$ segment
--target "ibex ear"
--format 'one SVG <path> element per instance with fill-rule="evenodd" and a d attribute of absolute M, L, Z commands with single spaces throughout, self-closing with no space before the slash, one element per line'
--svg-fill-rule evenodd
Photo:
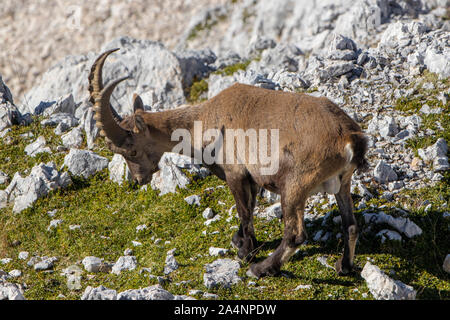
<path fill-rule="evenodd" d="M 144 110 L 144 105 L 142 100 L 138 94 L 134 93 L 133 96 L 133 108 L 135 113 L 138 110 Z"/>
<path fill-rule="evenodd" d="M 133 130 L 134 133 L 140 133 L 144 132 L 147 126 L 144 120 L 141 115 L 137 114 L 135 114 L 133 115 L 134 119 L 134 125 L 135 123 Z"/>

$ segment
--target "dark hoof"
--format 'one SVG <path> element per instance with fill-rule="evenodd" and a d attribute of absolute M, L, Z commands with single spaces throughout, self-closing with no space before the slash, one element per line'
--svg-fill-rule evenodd
<path fill-rule="evenodd" d="M 255 237 L 243 238 L 236 234 L 232 237 L 231 246 L 238 250 L 237 257 L 241 260 L 246 261 L 248 262 L 252 260 L 256 254 L 257 242 L 256 238 Z"/>
<path fill-rule="evenodd" d="M 263 261 L 264 262 L 261 262 L 256 264 L 252 264 L 246 274 L 250 277 L 259 278 L 267 276 L 275 276 L 279 274 L 280 270 L 270 265 L 269 265 Z"/>
<path fill-rule="evenodd" d="M 347 264 L 343 263 L 343 260 L 341 256 L 336 262 L 335 265 L 335 269 L 338 275 L 341 276 L 345 276 L 351 274 L 353 270 L 353 267 Z"/>

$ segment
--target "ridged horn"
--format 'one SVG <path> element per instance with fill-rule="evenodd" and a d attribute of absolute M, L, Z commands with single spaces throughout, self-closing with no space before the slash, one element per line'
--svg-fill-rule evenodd
<path fill-rule="evenodd" d="M 89 86 L 88 87 L 90 94 L 89 101 L 93 104 L 95 104 L 95 99 L 103 89 L 102 71 L 104 63 L 106 59 L 110 54 L 119 50 L 119 48 L 115 48 L 107 51 L 101 54 L 95 61 L 91 68 L 90 73 L 88 77 Z M 109 108 L 110 108 L 114 118 L 117 122 L 121 122 L 123 120 L 109 103 Z"/>
<path fill-rule="evenodd" d="M 95 95 L 95 104 L 94 109 L 95 113 L 95 118 L 97 121 L 96 125 L 100 130 L 101 135 L 108 138 L 112 143 L 118 147 L 122 146 L 126 138 L 131 135 L 131 132 L 122 128 L 116 121 L 113 115 L 112 111 L 110 107 L 110 98 L 113 91 L 116 86 L 121 82 L 129 78 L 130 77 L 123 77 L 109 84 L 101 90 L 101 92 Z"/>

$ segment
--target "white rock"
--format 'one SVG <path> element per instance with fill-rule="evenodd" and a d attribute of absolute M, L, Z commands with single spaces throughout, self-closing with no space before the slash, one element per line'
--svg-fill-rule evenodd
<path fill-rule="evenodd" d="M 11 182 L 5 191 L 8 197 L 8 202 L 14 202 L 13 212 L 17 213 L 31 206 L 37 199 L 45 196 L 52 190 L 60 188 L 64 188 L 71 184 L 72 182 L 67 172 L 61 173 L 57 171 L 56 166 L 52 161 L 46 164 L 41 163 L 31 169 L 30 175 L 24 178 L 17 173 L 14 176 Z"/>
<path fill-rule="evenodd" d="M 200 199 L 201 199 L 199 195 L 193 195 L 189 196 L 183 199 L 190 205 L 200 206 Z"/>
<path fill-rule="evenodd" d="M 18 259 L 23 260 L 24 260 L 28 259 L 29 253 L 25 251 L 23 251 L 18 254 Z"/>
<path fill-rule="evenodd" d="M 9 180 L 9 178 L 7 174 L 1 171 L 0 172 L 0 185 L 7 183 Z"/>
<path fill-rule="evenodd" d="M 61 219 L 54 219 L 50 221 L 50 225 L 48 226 L 47 231 L 52 231 L 50 230 L 55 229 L 64 221 Z"/>
<path fill-rule="evenodd" d="M 113 94 L 112 101 L 116 101 L 117 112 L 122 115 L 131 112 L 130 98 L 135 91 L 140 93 L 145 105 L 151 106 L 157 110 L 163 108 L 172 108 L 185 102 L 182 81 L 183 73 L 177 57 L 160 43 L 148 40 L 138 40 L 127 37 L 121 37 L 113 40 L 102 47 L 98 53 L 90 53 L 86 55 L 74 56 L 67 56 L 47 71 L 30 91 L 26 93 L 24 99 L 28 103 L 21 105 L 21 111 L 35 113 L 35 109 L 41 104 L 55 101 L 60 97 L 72 93 L 76 104 L 88 99 L 88 74 L 95 59 L 99 53 L 114 48 L 121 48 L 119 52 L 113 54 L 104 65 L 103 82 L 108 83 L 122 76 L 129 76 L 133 79 L 119 85 Z"/>
<path fill-rule="evenodd" d="M 213 210 L 209 207 L 205 209 L 202 214 L 202 217 L 206 219 L 211 219 L 213 218 L 215 214 Z"/>
<path fill-rule="evenodd" d="M 439 138 L 435 144 L 424 149 L 418 149 L 418 154 L 424 161 L 428 162 L 433 161 L 433 169 L 436 173 L 436 171 L 444 171 L 450 168 L 448 161 L 447 153 L 448 149 L 447 143 L 444 138 Z"/>
<path fill-rule="evenodd" d="M 212 218 L 205 221 L 204 224 L 205 226 L 209 226 L 211 224 L 220 220 L 221 218 L 222 217 L 218 214 L 216 215 Z"/>
<path fill-rule="evenodd" d="M 104 260 L 94 256 L 88 256 L 83 259 L 82 262 L 83 265 L 85 270 L 89 272 L 93 272 L 95 273 L 100 271 L 100 268 L 102 264 L 103 261 Z"/>
<path fill-rule="evenodd" d="M 389 225 L 399 231 L 403 233 L 409 238 L 411 238 L 422 234 L 422 229 L 418 226 L 408 218 L 400 217 L 396 218 L 383 212 L 379 212 L 377 213 L 365 213 L 364 218 L 366 223 L 377 223 L 375 224 L 385 223 Z"/>
<path fill-rule="evenodd" d="M 67 148 L 77 148 L 81 146 L 83 142 L 82 130 L 79 126 L 72 129 L 72 130 L 67 133 L 62 135 L 61 137 L 63 146 Z"/>
<path fill-rule="evenodd" d="M 204 281 L 204 285 L 209 289 L 221 286 L 227 288 L 231 288 L 232 285 L 236 284 L 243 280 L 238 276 L 238 272 L 240 267 L 240 262 L 229 259 L 220 259 L 209 264 L 205 265 L 205 272 L 203 277 Z"/>
<path fill-rule="evenodd" d="M 441 52 L 439 52 L 438 49 L 431 47 L 427 48 L 425 55 L 424 62 L 428 70 L 438 74 L 440 79 L 447 79 L 450 75 L 450 50 L 448 46 Z"/>
<path fill-rule="evenodd" d="M 112 273 L 116 274 L 120 274 L 121 272 L 125 270 L 129 271 L 134 270 L 137 266 L 137 261 L 135 256 L 121 256 L 113 266 L 112 269 Z"/>
<path fill-rule="evenodd" d="M 384 184 L 388 182 L 397 180 L 398 177 L 394 170 L 392 169 L 390 165 L 385 162 L 384 160 L 380 160 L 377 164 L 374 170 L 374 177 L 377 182 L 382 183 Z"/>
<path fill-rule="evenodd" d="M 257 212 L 256 215 L 259 218 L 263 218 L 269 221 L 277 218 L 280 219 L 281 219 L 283 214 L 282 210 L 281 203 L 276 203 L 268 207 L 262 212 Z"/>
<path fill-rule="evenodd" d="M 68 113 L 55 113 L 48 119 L 42 120 L 40 124 L 44 127 L 50 126 L 51 127 L 55 127 L 62 123 L 63 124 L 64 124 L 66 128 L 69 128 L 74 127 L 78 125 L 78 120 L 72 115 Z"/>
<path fill-rule="evenodd" d="M 19 288 L 16 284 L 0 281 L 0 300 L 26 300 L 23 295 L 23 294 Z"/>
<path fill-rule="evenodd" d="M 152 189 L 160 191 L 160 196 L 168 193 L 175 193 L 177 188 L 185 188 L 190 182 L 189 178 L 172 162 L 170 158 L 163 156 L 161 160 L 160 159 L 159 166 L 160 170 L 152 175 L 151 185 Z"/>
<path fill-rule="evenodd" d="M 40 261 L 34 264 L 34 266 L 33 266 L 35 271 L 43 271 L 52 269 L 54 265 L 54 262 L 58 260 L 56 257 L 52 257 L 50 258 L 44 258 Z"/>
<path fill-rule="evenodd" d="M 133 181 L 133 179 L 131 173 L 125 160 L 122 155 L 118 154 L 114 154 L 114 155 L 111 161 L 108 165 L 109 173 L 109 179 L 119 184 L 121 184 L 125 181 Z"/>
<path fill-rule="evenodd" d="M 209 255 L 214 256 L 222 256 L 226 255 L 229 251 L 228 249 L 222 248 L 210 247 L 209 250 Z"/>
<path fill-rule="evenodd" d="M 45 147 L 46 143 L 44 136 L 39 136 L 34 142 L 26 146 L 24 150 L 27 155 L 34 157 L 39 154 L 42 153 L 51 153 L 51 151 L 49 147 Z"/>
<path fill-rule="evenodd" d="M 161 285 L 156 285 L 140 289 L 127 290 L 118 294 L 117 300 L 174 300 L 175 297 L 169 292 L 163 289 Z"/>
<path fill-rule="evenodd" d="M 64 159 L 64 164 L 73 175 L 77 176 L 81 176 L 87 179 L 89 177 L 97 172 L 102 170 L 107 167 L 109 162 L 107 158 L 102 157 L 91 151 L 86 150 L 82 150 L 71 148 L 68 155 Z"/>
<path fill-rule="evenodd" d="M 292 290 L 297 291 L 303 289 L 307 290 L 312 288 L 312 285 L 303 285 L 301 284 L 299 285 L 295 288 Z"/>
<path fill-rule="evenodd" d="M 21 276 L 22 274 L 21 270 L 15 269 L 11 271 L 8 274 L 9 276 L 13 278 L 17 278 Z"/>
<path fill-rule="evenodd" d="M 361 275 L 365 280 L 370 291 L 376 300 L 415 300 L 416 296 L 416 292 L 412 287 L 405 284 L 400 281 L 392 279 L 382 272 L 377 266 L 373 265 L 367 261 L 361 273 Z"/>
<path fill-rule="evenodd" d="M 369 121 L 368 125 L 367 132 L 376 135 L 380 134 L 379 135 L 384 138 L 391 137 L 395 136 L 398 132 L 398 127 L 396 123 L 394 118 L 391 116 L 375 116 Z"/>
<path fill-rule="evenodd" d="M 376 237 L 381 237 L 381 241 L 383 244 L 386 240 L 397 241 L 401 241 L 402 239 L 401 235 L 397 232 L 392 230 L 384 229 L 383 229 L 376 234 Z"/>
<path fill-rule="evenodd" d="M 40 114 L 42 111 L 44 116 L 50 116 L 55 113 L 67 113 L 75 116 L 75 112 L 77 105 L 74 100 L 72 93 L 70 93 L 66 95 L 61 97 L 54 103 L 50 105 L 46 104 L 41 104 L 39 105 L 43 108 L 41 109 L 34 110 L 36 114 Z"/>
<path fill-rule="evenodd" d="M 173 249 L 169 251 L 168 250 L 165 261 L 164 274 L 167 275 L 178 269 L 179 267 L 178 263 L 175 257 L 174 256 L 174 250 L 176 249 Z"/>
<path fill-rule="evenodd" d="M 443 266 L 443 270 L 448 273 L 450 273 L 450 254 L 447 254 L 444 260 Z"/>
<path fill-rule="evenodd" d="M 81 300 L 117 300 L 117 291 L 115 290 L 109 289 L 103 286 L 98 286 L 100 287 L 95 288 L 88 286 L 81 297 Z"/>

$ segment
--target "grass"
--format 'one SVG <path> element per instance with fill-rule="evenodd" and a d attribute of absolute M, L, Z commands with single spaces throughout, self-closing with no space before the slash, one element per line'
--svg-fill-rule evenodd
<path fill-rule="evenodd" d="M 188 102 L 192 104 L 201 102 L 206 100 L 205 95 L 208 91 L 208 83 L 206 79 L 194 79 L 193 84 L 187 90 L 186 94 Z M 215 71 L 212 73 L 224 76 L 231 76 L 236 72 L 240 70 L 244 70 L 244 72 L 252 60 L 245 60 L 247 61 L 240 62 L 223 68 Z M 260 60 L 259 56 L 253 60 Z"/>
<path fill-rule="evenodd" d="M 397 110 L 401 111 L 406 115 L 418 114 L 422 119 L 421 129 L 432 129 L 436 133 L 432 135 L 425 135 L 421 137 L 415 137 L 407 141 L 407 146 L 417 153 L 418 149 L 427 147 L 435 143 L 440 138 L 444 138 L 448 143 L 450 140 L 450 107 L 448 101 L 445 106 L 441 100 L 436 99 L 436 96 L 442 91 L 444 92 L 450 88 L 449 79 L 439 80 L 436 74 L 426 71 L 421 78 L 409 86 L 411 87 L 415 87 L 412 97 L 402 97 L 396 100 L 394 107 Z M 432 108 L 441 108 L 442 112 L 438 114 L 424 114 L 419 112 L 424 104 L 426 104 Z M 428 82 L 431 83 L 436 87 L 433 89 L 424 89 L 423 84 Z"/>
<path fill-rule="evenodd" d="M 25 298 L 30 299 L 56 299 L 60 293 L 67 299 L 79 299 L 86 286 L 103 286 L 120 291 L 149 286 L 159 282 L 138 271 L 143 267 L 151 268 L 154 275 L 162 276 L 166 252 L 177 247 L 176 256 L 180 268 L 172 273 L 164 287 L 173 294 L 187 294 L 191 288 L 218 294 L 221 299 L 371 299 L 366 283 L 359 275 L 340 277 L 333 270 L 323 267 L 316 258 L 326 256 L 328 263 L 332 266 L 343 250 L 342 240 L 335 240 L 341 228 L 328 219 L 323 228 L 321 219 L 307 223 L 307 231 L 311 239 L 317 230 L 332 231 L 332 239 L 324 243 L 307 242 L 283 267 L 283 276 L 253 280 L 244 275 L 249 265 L 243 262 L 240 272 L 243 281 L 229 289 L 222 288 L 207 290 L 203 284 L 204 265 L 218 259 L 207 254 L 209 246 L 230 248 L 230 239 L 239 223 L 235 217 L 227 221 L 229 208 L 235 203 L 228 188 L 215 188 L 225 183 L 213 176 L 193 181 L 186 189 L 162 196 L 152 189 L 145 191 L 132 184 L 117 185 L 109 180 L 107 169 L 88 179 L 72 177 L 74 182 L 68 189 L 54 191 L 19 214 L 13 214 L 10 207 L 0 210 L 0 258 L 9 257 L 14 259 L 0 268 L 8 272 L 14 269 L 22 270 L 23 275 L 11 282 L 27 283 Z M 448 176 L 436 186 L 421 190 L 405 191 L 405 198 L 416 200 L 417 206 L 411 206 L 409 217 L 423 229 L 423 235 L 412 239 L 405 238 L 401 243 L 382 243 L 373 234 L 387 226 L 377 226 L 369 233 L 362 233 L 357 248 L 356 265 L 362 269 L 368 258 L 394 278 L 413 286 L 418 292 L 418 299 L 450 299 L 450 278 L 442 269 L 442 263 L 450 248 L 449 221 L 445 219 L 439 205 L 449 200 Z M 84 271 L 81 291 L 70 291 L 66 284 L 66 278 L 60 275 L 61 270 L 73 264 L 79 264 L 84 257 L 93 255 L 114 263 L 127 248 L 132 248 L 139 264 L 138 269 L 117 275 L 106 273 L 89 274 Z M 21 151 L 26 143 L 17 140 L 17 144 L 7 146 L 1 143 L 0 160 L 2 170 L 23 170 L 37 162 L 52 160 L 61 162 L 64 154 L 45 155 L 49 158 L 29 159 Z M 261 260 L 276 248 L 283 233 L 283 227 L 278 220 L 270 222 L 255 218 L 256 237 L 264 244 L 255 259 Z M 28 251 L 31 255 L 59 257 L 52 272 L 37 272 L 16 257 L 20 251 Z M 58 140 L 50 129 L 41 129 L 36 121 L 31 127 L 13 127 L 12 136 L 16 139 L 18 135 L 30 129 L 36 136 L 44 134 L 53 150 Z M 201 212 L 209 206 L 223 218 L 206 227 Z M 202 196 L 201 207 L 190 207 L 183 198 L 194 193 Z M 51 219 L 63 219 L 63 223 L 53 231 L 46 231 Z M 436 204 L 431 211 L 425 212 L 419 204 L 426 200 Z M 362 211 L 357 211 L 356 216 L 363 230 L 364 226 Z M 311 289 L 294 289 L 301 284 L 311 284 Z M 135 227 L 146 223 L 147 229 L 137 232 Z M 236 251 L 231 248 L 228 258 L 235 258 Z M 79 230 L 70 230 L 69 225 L 81 225 Z M 143 246 L 133 247 L 132 240 L 141 242 Z M 386 212 L 395 215 L 395 209 L 383 208 Z M 52 218 L 46 213 L 56 209 L 56 215 Z M 249 281 L 256 281 L 256 286 L 248 286 Z M 11 163 L 4 158 L 15 156 Z M 382 203 L 371 202 L 376 207 Z M 162 239 L 157 245 L 155 239 Z"/>
<path fill-rule="evenodd" d="M 208 83 L 205 79 L 201 79 L 201 80 L 194 81 L 190 88 L 188 89 L 188 93 L 187 98 L 188 102 L 192 104 L 194 103 L 198 103 L 203 101 L 207 99 L 201 96 L 208 92 Z"/>

